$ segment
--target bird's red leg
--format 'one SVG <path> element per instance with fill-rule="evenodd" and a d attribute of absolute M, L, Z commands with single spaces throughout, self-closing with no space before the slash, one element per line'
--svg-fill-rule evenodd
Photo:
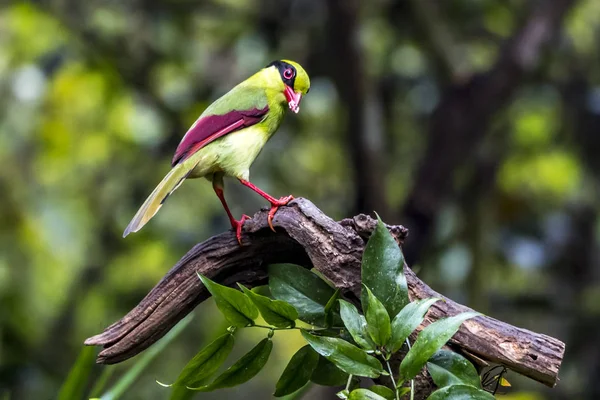
<path fill-rule="evenodd" d="M 268 223 L 272 231 L 276 231 L 275 230 L 272 224 L 272 220 L 278 208 L 282 206 L 286 205 L 295 198 L 291 195 L 287 196 L 277 199 L 270 195 L 265 192 L 250 182 L 243 179 L 238 179 L 242 184 L 248 187 L 263 197 L 270 202 L 271 206 L 268 216 Z"/>
<path fill-rule="evenodd" d="M 244 214 L 239 221 L 234 218 L 226 202 L 224 195 L 224 190 L 223 179 L 222 175 L 218 176 L 217 177 L 217 173 L 213 178 L 213 188 L 217 196 L 221 202 L 225 210 L 230 221 L 232 227 L 236 233 L 236 237 L 240 245 L 242 244 L 241 239 L 241 233 L 243 224 L 245 220 L 250 219 L 250 217 Z"/>

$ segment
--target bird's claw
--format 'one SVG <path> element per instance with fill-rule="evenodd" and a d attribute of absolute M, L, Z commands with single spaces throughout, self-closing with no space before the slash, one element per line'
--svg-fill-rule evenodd
<path fill-rule="evenodd" d="M 242 245 L 241 237 L 243 224 L 246 220 L 250 219 L 252 218 L 247 215 L 243 214 L 240 220 L 239 221 L 235 221 L 235 226 L 234 228 L 236 233 L 236 237 L 238 242 L 241 247 Z"/>
<path fill-rule="evenodd" d="M 282 197 L 278 200 L 276 202 L 272 202 L 271 204 L 271 208 L 268 214 L 268 224 L 270 228 L 273 232 L 275 232 L 274 225 L 273 227 L 272 221 L 274 217 L 275 214 L 280 206 L 284 206 L 288 204 L 288 203 L 295 198 L 291 195 L 287 195 L 289 196 Z"/>

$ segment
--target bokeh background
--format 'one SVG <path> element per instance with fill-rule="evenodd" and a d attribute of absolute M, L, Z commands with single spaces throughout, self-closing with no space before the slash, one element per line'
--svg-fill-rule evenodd
<path fill-rule="evenodd" d="M 122 240 L 121 233 L 142 201 L 169 169 L 171 155 L 186 129 L 212 100 L 274 59 L 287 58 L 301 62 L 312 77 L 312 87 L 298 115 L 289 115 L 254 165 L 250 179 L 270 193 L 308 197 L 334 219 L 376 210 L 386 222 L 408 226 L 411 233 L 405 249 L 408 260 L 434 289 L 493 317 L 562 339 L 568 346 L 557 389 L 552 390 L 511 373 L 511 399 L 600 399 L 600 283 L 598 273 L 600 142 L 600 0 L 377 0 L 361 2 L 354 0 L 134 0 L 128 1 L 22 0 L 2 4 L 0 13 L 0 394 L 12 393 L 12 399 L 53 399 L 81 348 L 82 341 L 127 313 L 191 246 L 230 227 L 208 181 L 189 181 L 173 195 L 155 219 L 139 233 Z M 153 380 L 171 381 L 198 349 L 227 326 L 209 301 L 198 308 L 192 324 L 157 357 L 123 399 L 166 399 L 169 392 Z M 204 398 L 268 398 L 289 357 L 302 343 L 293 335 L 279 338 L 266 370 L 243 387 L 200 396 Z M 250 214 L 267 204 L 255 194 L 231 180 L 225 190 L 235 215 Z M 263 337 L 263 332 L 241 336 L 236 353 L 241 354 Z M 114 367 L 114 381 L 136 360 Z M 309 398 L 332 398 L 316 389 Z"/>

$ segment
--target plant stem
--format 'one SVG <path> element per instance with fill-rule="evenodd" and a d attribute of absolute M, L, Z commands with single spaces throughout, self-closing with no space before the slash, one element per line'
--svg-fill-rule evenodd
<path fill-rule="evenodd" d="M 410 400 L 414 400 L 414 379 L 411 379 L 411 389 Z M 410 352 L 411 347 L 410 343 L 408 338 L 407 337 L 406 342 L 407 346 Z"/>
<path fill-rule="evenodd" d="M 349 391 L 349 389 L 353 376 L 351 373 L 348 378 L 348 379 L 345 389 L 347 391 Z"/>
<path fill-rule="evenodd" d="M 340 327 L 322 328 L 316 328 L 310 329 L 298 327 L 289 327 L 281 328 L 262 325 L 258 324 L 254 324 L 246 327 L 254 327 L 272 330 L 302 330 L 316 332 L 327 330 L 336 329 L 344 329 Z"/>
<path fill-rule="evenodd" d="M 289 327 L 283 328 L 273 327 L 262 325 L 254 324 L 256 325 L 251 325 L 247 327 L 254 327 L 266 329 L 273 330 L 287 330 L 298 329 L 300 328 L 295 328 Z"/>
<path fill-rule="evenodd" d="M 392 381 L 394 388 L 394 389 L 396 400 L 399 400 L 398 390 L 397 385 L 393 376 L 392 370 L 388 360 L 387 361 L 387 357 L 385 360 L 387 367 L 389 374 L 390 372 L 390 377 Z"/>

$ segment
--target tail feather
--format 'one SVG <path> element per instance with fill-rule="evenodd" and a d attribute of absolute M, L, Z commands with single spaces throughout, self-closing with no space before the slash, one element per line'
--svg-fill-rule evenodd
<path fill-rule="evenodd" d="M 139 231 L 159 210 L 168 197 L 178 188 L 194 169 L 195 165 L 182 163 L 176 165 L 162 180 L 149 196 L 137 212 L 125 230 L 123 236 L 126 237 L 129 233 Z"/>

